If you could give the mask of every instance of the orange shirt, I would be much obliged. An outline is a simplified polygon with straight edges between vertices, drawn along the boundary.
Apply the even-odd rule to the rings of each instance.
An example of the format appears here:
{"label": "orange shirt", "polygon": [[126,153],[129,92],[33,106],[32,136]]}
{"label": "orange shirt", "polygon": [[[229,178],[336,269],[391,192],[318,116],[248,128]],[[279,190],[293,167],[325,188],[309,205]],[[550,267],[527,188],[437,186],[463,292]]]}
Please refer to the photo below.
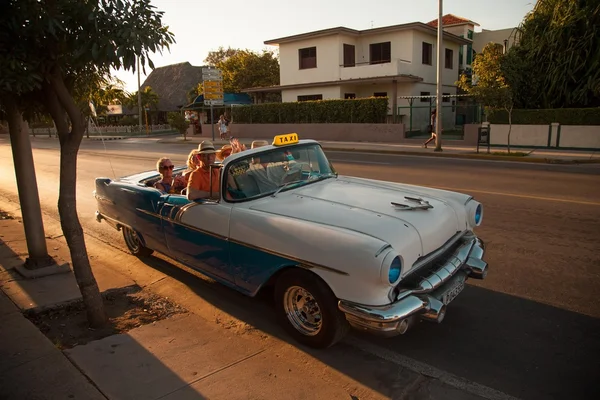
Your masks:
{"label": "orange shirt", "polygon": [[[210,176],[209,171],[202,168],[198,168],[192,172],[189,178],[188,187],[192,187],[196,189],[201,191],[210,192]],[[219,188],[220,184],[219,179],[220,173],[218,168],[214,168],[213,171],[212,191],[213,195],[220,193]]]}

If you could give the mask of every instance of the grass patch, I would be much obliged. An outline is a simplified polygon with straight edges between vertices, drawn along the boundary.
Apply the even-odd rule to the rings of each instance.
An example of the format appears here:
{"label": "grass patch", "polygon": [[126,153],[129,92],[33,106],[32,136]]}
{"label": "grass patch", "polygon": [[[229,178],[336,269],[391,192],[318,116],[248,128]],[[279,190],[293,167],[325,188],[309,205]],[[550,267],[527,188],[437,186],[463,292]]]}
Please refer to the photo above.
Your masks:
{"label": "grass patch", "polygon": [[527,152],[492,152],[488,154],[498,156],[517,157],[525,157],[529,155],[531,153]]}

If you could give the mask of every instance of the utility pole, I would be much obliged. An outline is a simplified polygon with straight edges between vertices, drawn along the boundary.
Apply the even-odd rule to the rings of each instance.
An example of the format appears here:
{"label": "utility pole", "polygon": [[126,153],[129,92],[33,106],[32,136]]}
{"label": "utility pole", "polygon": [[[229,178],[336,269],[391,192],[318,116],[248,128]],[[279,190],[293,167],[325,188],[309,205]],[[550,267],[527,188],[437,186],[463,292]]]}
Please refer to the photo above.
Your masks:
{"label": "utility pole", "polygon": [[26,268],[33,269],[53,265],[53,261],[48,254],[40,205],[39,196],[29,133],[24,129],[22,115],[16,104],[6,102],[7,116],[16,178],[26,240],[29,256],[25,263]]}
{"label": "utility pole", "polygon": [[137,63],[138,93],[138,108],[139,126],[139,130],[141,133],[143,124],[142,119],[142,101],[140,87],[141,87],[140,80],[140,58],[138,54],[137,59]]}
{"label": "utility pole", "polygon": [[443,0],[438,0],[438,20],[437,43],[438,50],[437,61],[437,85],[436,108],[436,140],[435,142],[436,146],[434,151],[442,151],[442,99],[442,61],[444,53],[443,38],[443,25],[442,21],[443,5]]}

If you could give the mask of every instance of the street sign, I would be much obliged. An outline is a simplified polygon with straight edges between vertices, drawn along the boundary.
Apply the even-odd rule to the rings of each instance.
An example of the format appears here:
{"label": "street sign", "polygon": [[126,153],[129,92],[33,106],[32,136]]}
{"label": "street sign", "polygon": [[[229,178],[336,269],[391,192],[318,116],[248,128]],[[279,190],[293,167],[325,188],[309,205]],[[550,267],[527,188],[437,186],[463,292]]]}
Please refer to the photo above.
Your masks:
{"label": "street sign", "polygon": [[202,71],[202,77],[203,81],[210,80],[222,80],[222,74],[221,70],[214,68],[203,68]]}
{"label": "street sign", "polygon": [[204,104],[213,106],[217,105],[223,105],[223,90],[222,73],[219,69],[215,68],[203,68],[202,72],[204,95]]}

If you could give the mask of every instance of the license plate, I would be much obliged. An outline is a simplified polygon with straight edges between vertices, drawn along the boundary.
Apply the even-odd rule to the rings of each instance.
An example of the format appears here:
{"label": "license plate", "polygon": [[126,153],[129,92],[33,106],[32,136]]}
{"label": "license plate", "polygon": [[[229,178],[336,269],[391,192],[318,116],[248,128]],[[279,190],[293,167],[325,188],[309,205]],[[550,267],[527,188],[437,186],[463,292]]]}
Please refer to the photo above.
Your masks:
{"label": "license plate", "polygon": [[463,290],[465,286],[465,282],[462,280],[458,280],[456,284],[443,294],[442,298],[442,302],[446,305],[447,305],[457,297]]}

